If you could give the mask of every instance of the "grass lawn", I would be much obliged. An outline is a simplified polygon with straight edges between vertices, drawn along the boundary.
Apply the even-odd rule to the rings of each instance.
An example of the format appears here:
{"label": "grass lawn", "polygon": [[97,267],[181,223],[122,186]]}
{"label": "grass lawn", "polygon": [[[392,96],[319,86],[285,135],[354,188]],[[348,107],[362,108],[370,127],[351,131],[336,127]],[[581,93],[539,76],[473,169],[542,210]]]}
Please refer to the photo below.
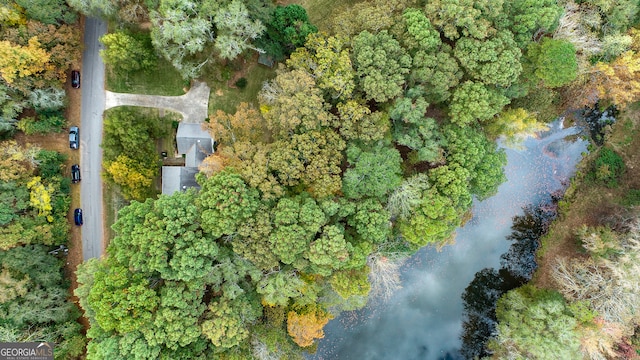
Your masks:
{"label": "grass lawn", "polygon": [[167,95],[172,96],[183,95],[188,84],[173,67],[170,63],[159,57],[157,67],[149,71],[125,72],[117,72],[107,66],[106,77],[106,84],[107,90],[123,93],[131,93],[155,95]]}
{"label": "grass lawn", "polygon": [[[257,105],[257,95],[265,81],[275,77],[275,69],[260,65],[255,62],[252,62],[233,76],[232,79],[236,79],[243,77],[247,79],[247,86],[243,89],[230,87],[226,81],[222,82],[218,81],[206,80],[211,87],[211,91],[209,101],[209,115],[217,110],[222,110],[228,113],[234,113],[238,104],[242,102],[248,102]],[[229,82],[236,82],[232,80]]]}
{"label": "grass lawn", "polygon": [[106,229],[104,243],[105,249],[109,244],[114,237],[116,233],[110,228],[117,219],[118,211],[129,203],[125,200],[116,186],[105,182],[103,187],[104,217],[104,224]]}

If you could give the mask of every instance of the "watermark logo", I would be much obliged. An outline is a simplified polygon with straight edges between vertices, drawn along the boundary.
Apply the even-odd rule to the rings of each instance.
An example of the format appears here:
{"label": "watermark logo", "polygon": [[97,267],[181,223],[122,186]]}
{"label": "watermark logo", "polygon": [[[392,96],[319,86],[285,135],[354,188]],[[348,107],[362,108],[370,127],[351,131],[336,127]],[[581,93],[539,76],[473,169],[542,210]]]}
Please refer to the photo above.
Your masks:
{"label": "watermark logo", "polygon": [[53,352],[54,344],[47,342],[32,342],[16,343],[18,342],[8,343],[0,342],[0,360],[54,360]]}

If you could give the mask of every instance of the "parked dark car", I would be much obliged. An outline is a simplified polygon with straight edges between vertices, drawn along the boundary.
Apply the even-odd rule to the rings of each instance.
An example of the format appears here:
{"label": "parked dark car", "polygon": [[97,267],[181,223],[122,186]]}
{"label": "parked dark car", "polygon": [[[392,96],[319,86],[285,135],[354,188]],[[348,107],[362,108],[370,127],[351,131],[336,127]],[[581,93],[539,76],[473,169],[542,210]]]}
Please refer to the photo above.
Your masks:
{"label": "parked dark car", "polygon": [[76,70],[73,70],[71,73],[71,83],[73,88],[80,88],[80,72]]}
{"label": "parked dark car", "polygon": [[70,148],[73,149],[78,149],[79,145],[79,128],[75,126],[74,126],[70,128],[69,134]]}
{"label": "parked dark car", "polygon": [[80,169],[79,165],[75,164],[71,166],[71,179],[72,183],[77,183],[81,181]]}
{"label": "parked dark car", "polygon": [[75,225],[79,226],[83,225],[83,216],[82,209],[80,208],[76,208],[74,211],[74,219]]}

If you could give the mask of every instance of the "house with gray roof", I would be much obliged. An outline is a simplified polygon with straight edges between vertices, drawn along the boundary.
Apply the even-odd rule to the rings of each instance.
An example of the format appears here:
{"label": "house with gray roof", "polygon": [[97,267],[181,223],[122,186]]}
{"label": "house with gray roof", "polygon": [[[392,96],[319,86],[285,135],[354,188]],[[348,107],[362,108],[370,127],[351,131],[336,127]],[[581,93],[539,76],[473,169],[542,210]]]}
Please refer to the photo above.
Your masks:
{"label": "house with gray roof", "polygon": [[198,167],[206,157],[214,152],[214,141],[207,131],[203,130],[201,123],[191,123],[179,122],[176,136],[177,152],[183,155],[185,160],[184,166],[162,166],[162,193],[170,195],[177,191],[182,191],[191,187],[200,188],[195,180],[195,176],[199,171]]}

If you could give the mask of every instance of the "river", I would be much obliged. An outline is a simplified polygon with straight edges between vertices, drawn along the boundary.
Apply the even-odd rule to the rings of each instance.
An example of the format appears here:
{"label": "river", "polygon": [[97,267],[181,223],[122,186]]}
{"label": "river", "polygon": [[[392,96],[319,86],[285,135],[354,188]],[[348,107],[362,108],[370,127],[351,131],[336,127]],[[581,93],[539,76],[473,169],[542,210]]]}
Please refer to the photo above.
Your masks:
{"label": "river", "polygon": [[500,255],[507,251],[511,243],[504,239],[510,234],[513,216],[523,215],[523,207],[549,199],[551,193],[565,187],[589,142],[578,137],[579,129],[575,127],[564,128],[562,119],[551,124],[550,130],[541,134],[536,138],[527,138],[520,149],[506,149],[508,161],[505,171],[507,181],[500,186],[496,195],[484,201],[474,202],[473,219],[457,230],[456,242],[438,251],[432,247],[423,249],[409,259],[402,269],[403,287],[390,298],[384,301],[373,300],[362,310],[343,313],[325,327],[325,338],[319,340],[316,354],[307,356],[309,359],[326,360],[376,360],[380,359],[401,360],[461,359],[460,354],[463,309],[462,294],[477,272],[485,268],[500,268]]}

